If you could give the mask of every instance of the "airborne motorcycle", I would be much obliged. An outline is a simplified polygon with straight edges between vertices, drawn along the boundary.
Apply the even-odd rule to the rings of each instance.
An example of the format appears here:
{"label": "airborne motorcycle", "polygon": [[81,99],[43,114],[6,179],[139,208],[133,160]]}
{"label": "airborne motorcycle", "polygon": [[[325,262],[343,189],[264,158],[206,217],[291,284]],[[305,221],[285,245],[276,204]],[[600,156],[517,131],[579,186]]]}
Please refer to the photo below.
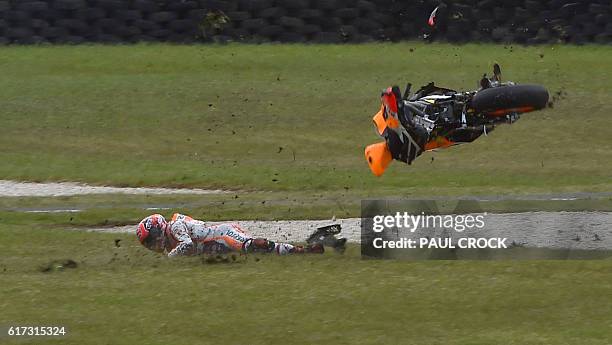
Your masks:
{"label": "airborne motorcycle", "polygon": [[483,134],[491,132],[497,124],[514,122],[519,119],[520,114],[544,108],[548,101],[548,92],[544,87],[537,85],[518,85],[511,82],[501,82],[501,68],[495,63],[492,77],[482,76],[479,90],[461,92],[436,86],[432,83],[422,87],[415,93],[411,95],[409,83],[403,95],[397,86],[387,88],[381,95],[381,108],[373,118],[377,133],[386,140],[366,147],[364,155],[373,174],[380,177],[393,159],[409,164],[425,151],[449,147],[453,145],[472,142]]}

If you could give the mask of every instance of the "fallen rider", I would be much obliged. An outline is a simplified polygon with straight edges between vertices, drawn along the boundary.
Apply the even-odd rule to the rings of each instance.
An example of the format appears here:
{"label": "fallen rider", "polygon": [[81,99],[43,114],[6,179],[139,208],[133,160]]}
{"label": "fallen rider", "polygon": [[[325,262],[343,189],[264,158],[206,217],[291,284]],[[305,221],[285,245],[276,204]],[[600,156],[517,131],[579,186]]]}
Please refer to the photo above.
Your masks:
{"label": "fallen rider", "polygon": [[275,242],[262,238],[253,238],[237,225],[231,224],[206,225],[204,222],[176,212],[169,223],[161,214],[154,214],[145,218],[138,224],[136,232],[139,242],[149,249],[161,253],[166,253],[170,257],[185,255],[192,255],[229,252],[231,251],[243,253],[260,252],[275,253],[279,255],[310,253],[324,253],[324,246],[319,243],[310,244],[305,247],[286,243]]}

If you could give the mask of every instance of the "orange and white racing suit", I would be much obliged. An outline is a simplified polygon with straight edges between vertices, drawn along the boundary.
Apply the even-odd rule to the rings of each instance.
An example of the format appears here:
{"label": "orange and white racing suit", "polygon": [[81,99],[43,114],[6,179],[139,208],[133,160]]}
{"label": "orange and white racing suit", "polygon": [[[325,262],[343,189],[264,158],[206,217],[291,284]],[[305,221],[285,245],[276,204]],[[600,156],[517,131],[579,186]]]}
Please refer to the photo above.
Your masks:
{"label": "orange and white racing suit", "polygon": [[[202,254],[212,245],[217,245],[230,251],[247,252],[253,245],[253,238],[236,224],[228,224],[206,225],[203,221],[197,220],[183,214],[175,213],[168,227],[165,232],[166,240],[166,247],[169,257],[184,255]],[[269,251],[273,251],[280,255],[291,253],[295,249],[293,245],[285,243],[275,243],[267,240],[270,245]]]}

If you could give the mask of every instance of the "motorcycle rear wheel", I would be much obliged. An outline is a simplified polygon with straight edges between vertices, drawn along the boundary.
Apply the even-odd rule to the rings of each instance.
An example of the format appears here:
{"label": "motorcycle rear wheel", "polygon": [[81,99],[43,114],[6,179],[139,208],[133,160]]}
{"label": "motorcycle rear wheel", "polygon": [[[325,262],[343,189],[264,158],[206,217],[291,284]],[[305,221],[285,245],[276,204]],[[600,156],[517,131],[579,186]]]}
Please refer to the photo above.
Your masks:
{"label": "motorcycle rear wheel", "polygon": [[485,113],[494,116],[502,116],[513,112],[522,113],[541,109],[547,106],[549,96],[547,91],[544,87],[537,85],[526,84],[524,85],[514,85],[489,88],[478,92],[473,98],[471,102],[471,107],[478,113]]}

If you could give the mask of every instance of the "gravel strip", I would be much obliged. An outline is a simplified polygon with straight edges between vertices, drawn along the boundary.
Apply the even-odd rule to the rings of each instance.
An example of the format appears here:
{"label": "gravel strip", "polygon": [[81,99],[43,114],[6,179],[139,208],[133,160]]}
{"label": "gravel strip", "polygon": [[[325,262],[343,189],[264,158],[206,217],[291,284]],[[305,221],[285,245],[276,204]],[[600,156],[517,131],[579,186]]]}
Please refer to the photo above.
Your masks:
{"label": "gravel strip", "polygon": [[[524,212],[499,214],[487,213],[485,220],[485,227],[477,233],[468,232],[459,234],[451,230],[442,230],[443,234],[452,237],[468,234],[475,237],[508,237],[507,243],[528,247],[581,249],[590,250],[612,250],[612,212]],[[361,218],[347,218],[334,221],[328,220],[294,220],[272,221],[226,221],[230,223],[236,223],[255,237],[263,237],[278,241],[299,242],[303,241],[318,227],[338,223],[343,227],[340,237],[346,237],[349,242],[359,243],[361,239]],[[116,232],[135,232],[135,225],[106,228],[89,228],[84,230],[91,231]],[[435,232],[440,235],[440,230]]]}
{"label": "gravel strip", "polygon": [[218,190],[192,189],[156,188],[113,187],[103,186],[94,186],[78,183],[71,182],[47,183],[20,182],[5,180],[0,180],[0,197],[15,197],[34,196],[41,197],[64,196],[92,194],[193,194],[214,194],[225,193],[224,191]]}

